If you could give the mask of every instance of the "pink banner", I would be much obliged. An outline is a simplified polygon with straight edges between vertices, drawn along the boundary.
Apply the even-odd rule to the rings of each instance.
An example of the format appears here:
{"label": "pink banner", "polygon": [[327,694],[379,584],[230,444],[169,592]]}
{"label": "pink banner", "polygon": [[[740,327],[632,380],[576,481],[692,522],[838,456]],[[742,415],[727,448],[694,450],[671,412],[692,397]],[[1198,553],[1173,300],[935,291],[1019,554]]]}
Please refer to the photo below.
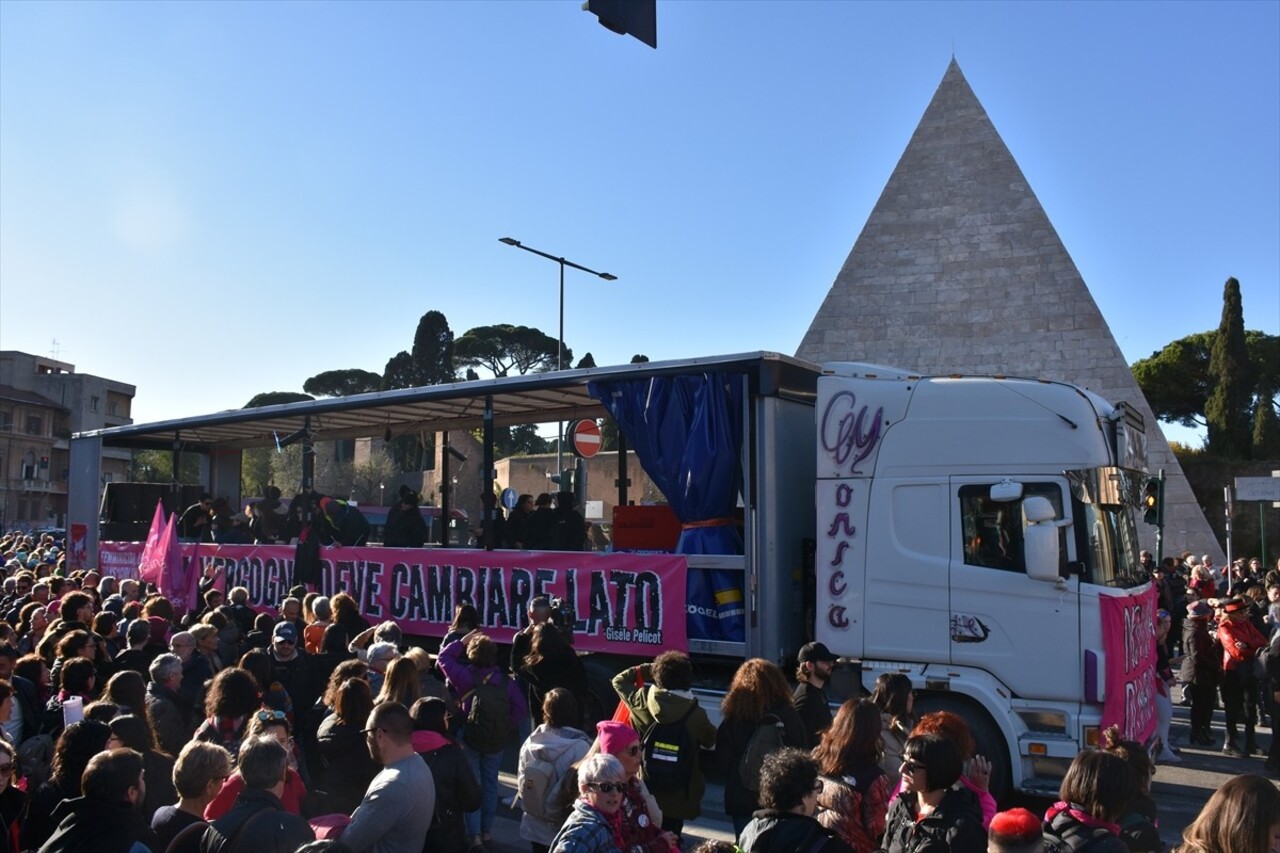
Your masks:
{"label": "pink banner", "polygon": [[1144,593],[1126,596],[1099,595],[1103,643],[1106,658],[1105,697],[1101,726],[1118,725],[1126,738],[1143,744],[1153,735],[1156,723],[1156,673],[1157,661],[1155,631],[1156,621],[1156,590],[1150,585]]}
{"label": "pink banner", "polygon": [[[685,615],[687,561],[683,556],[622,554],[332,547],[321,549],[322,580],[318,591],[327,596],[346,591],[355,598],[362,614],[373,623],[388,619],[398,622],[408,635],[444,636],[457,603],[471,603],[480,611],[483,630],[498,642],[508,642],[527,622],[527,602],[538,594],[562,598],[574,608],[576,649],[652,656],[667,649],[688,650]],[[227,588],[243,586],[249,590],[251,603],[260,608],[275,607],[287,594],[293,577],[293,546],[199,545],[199,566],[217,565],[224,568]],[[137,577],[142,543],[104,543],[100,545],[99,571],[119,577]],[[184,563],[191,560],[197,545],[186,543],[181,545]]]}

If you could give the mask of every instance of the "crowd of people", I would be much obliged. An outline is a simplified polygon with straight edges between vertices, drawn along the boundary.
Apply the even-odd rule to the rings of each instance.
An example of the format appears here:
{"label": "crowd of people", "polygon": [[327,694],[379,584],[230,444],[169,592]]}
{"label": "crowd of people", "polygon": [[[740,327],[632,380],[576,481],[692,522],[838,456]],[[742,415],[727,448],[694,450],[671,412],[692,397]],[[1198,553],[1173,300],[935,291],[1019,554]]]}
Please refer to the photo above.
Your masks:
{"label": "crowd of people", "polygon": [[[668,853],[685,848],[687,824],[702,817],[709,761],[715,761],[736,843],[706,842],[700,850],[735,849],[745,853],[1016,850],[1163,851],[1150,784],[1159,755],[1109,729],[1100,748],[1081,751],[1062,782],[1059,800],[1043,816],[998,811],[990,787],[992,771],[964,717],[947,711],[917,713],[915,688],[906,674],[883,672],[870,696],[832,705],[826,689],[838,658],[821,642],[801,647],[793,676],[763,658],[743,661],[729,685],[715,725],[693,692],[695,664],[685,652],[669,651],[612,677],[618,709],[594,725],[585,667],[550,599],[534,597],[506,662],[471,605],[461,604],[436,656],[408,645],[394,621],[370,625],[346,593],[329,598],[296,586],[273,612],[255,612],[243,587],[220,592],[214,567],[202,583],[203,607],[186,614],[142,583],[67,569],[59,542],[15,536],[0,538],[5,571],[0,618],[0,850],[51,853],[264,853],[320,850],[389,853],[484,853],[492,844],[504,752],[519,743],[514,806],[531,853]],[[1246,626],[1266,631],[1273,652],[1280,641],[1273,612],[1255,627],[1250,599],[1222,594],[1204,600],[1187,586],[1182,648],[1171,647],[1173,613],[1161,613],[1162,675],[1172,685],[1174,666],[1212,666],[1202,646],[1211,648],[1229,720],[1245,726],[1240,753],[1255,746],[1255,730],[1239,712],[1256,686],[1241,675],[1224,688],[1228,660],[1248,661],[1259,646]],[[1280,791],[1261,776],[1243,775],[1224,785],[1184,836],[1187,853],[1280,852]],[[1192,677],[1193,740],[1206,734]],[[1172,591],[1168,573],[1155,571],[1161,599]],[[1174,748],[1166,725],[1158,752]],[[1269,685],[1273,716],[1280,678]]]}
{"label": "crowd of people", "polygon": [[[1157,643],[1160,676],[1158,704],[1161,747],[1157,758],[1170,762],[1180,761],[1169,727],[1175,683],[1180,685],[1180,703],[1190,707],[1189,744],[1213,747],[1218,745],[1210,724],[1220,699],[1226,725],[1222,753],[1235,759],[1264,755],[1256,734],[1258,725],[1275,720],[1280,699],[1280,564],[1264,573],[1259,558],[1234,560],[1228,571],[1218,573],[1208,555],[1198,559],[1189,553],[1164,559],[1158,566],[1144,550],[1141,555],[1154,583],[1160,604]],[[1266,771],[1280,778],[1280,739],[1272,738],[1263,766]]]}

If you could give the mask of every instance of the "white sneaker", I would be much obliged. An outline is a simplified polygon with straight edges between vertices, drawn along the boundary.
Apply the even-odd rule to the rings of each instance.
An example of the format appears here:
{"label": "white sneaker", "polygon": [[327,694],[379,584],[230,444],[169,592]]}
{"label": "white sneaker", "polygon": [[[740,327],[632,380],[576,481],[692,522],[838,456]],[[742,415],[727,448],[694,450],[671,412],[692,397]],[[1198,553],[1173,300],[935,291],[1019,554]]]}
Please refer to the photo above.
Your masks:
{"label": "white sneaker", "polygon": [[1179,756],[1171,751],[1166,750],[1158,756],[1157,760],[1160,762],[1169,763],[1179,763],[1183,760]]}

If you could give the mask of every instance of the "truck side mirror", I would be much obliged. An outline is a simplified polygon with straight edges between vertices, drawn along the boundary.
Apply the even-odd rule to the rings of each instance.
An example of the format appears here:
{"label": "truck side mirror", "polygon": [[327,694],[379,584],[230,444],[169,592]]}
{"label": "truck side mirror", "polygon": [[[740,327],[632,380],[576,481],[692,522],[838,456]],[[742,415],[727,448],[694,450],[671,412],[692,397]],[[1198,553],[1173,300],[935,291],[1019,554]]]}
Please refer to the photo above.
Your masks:
{"label": "truck side mirror", "polygon": [[1024,558],[1028,576],[1036,580],[1056,583],[1059,579],[1059,539],[1054,508],[1048,498],[1033,496],[1023,500],[1023,512],[1026,522],[1024,537]]}

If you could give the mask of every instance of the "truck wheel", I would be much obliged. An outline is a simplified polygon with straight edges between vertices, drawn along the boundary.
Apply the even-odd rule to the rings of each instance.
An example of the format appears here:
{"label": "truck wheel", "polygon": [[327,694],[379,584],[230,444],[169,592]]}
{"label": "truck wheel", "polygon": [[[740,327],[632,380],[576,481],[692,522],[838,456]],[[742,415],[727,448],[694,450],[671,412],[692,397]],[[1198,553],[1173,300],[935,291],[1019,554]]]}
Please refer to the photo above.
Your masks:
{"label": "truck wheel", "polygon": [[964,697],[940,692],[923,692],[918,694],[914,707],[914,713],[917,719],[928,713],[939,711],[949,711],[962,717],[968,725],[975,742],[975,751],[989,760],[992,766],[988,787],[990,793],[999,804],[1011,791],[1011,780],[1012,776],[1009,751],[1002,734],[987,712],[975,702]]}
{"label": "truck wheel", "polygon": [[584,705],[582,709],[585,731],[594,737],[596,722],[611,719],[617,706],[619,699],[611,684],[612,677],[623,667],[594,655],[583,657],[586,672],[588,693],[583,699]]}

